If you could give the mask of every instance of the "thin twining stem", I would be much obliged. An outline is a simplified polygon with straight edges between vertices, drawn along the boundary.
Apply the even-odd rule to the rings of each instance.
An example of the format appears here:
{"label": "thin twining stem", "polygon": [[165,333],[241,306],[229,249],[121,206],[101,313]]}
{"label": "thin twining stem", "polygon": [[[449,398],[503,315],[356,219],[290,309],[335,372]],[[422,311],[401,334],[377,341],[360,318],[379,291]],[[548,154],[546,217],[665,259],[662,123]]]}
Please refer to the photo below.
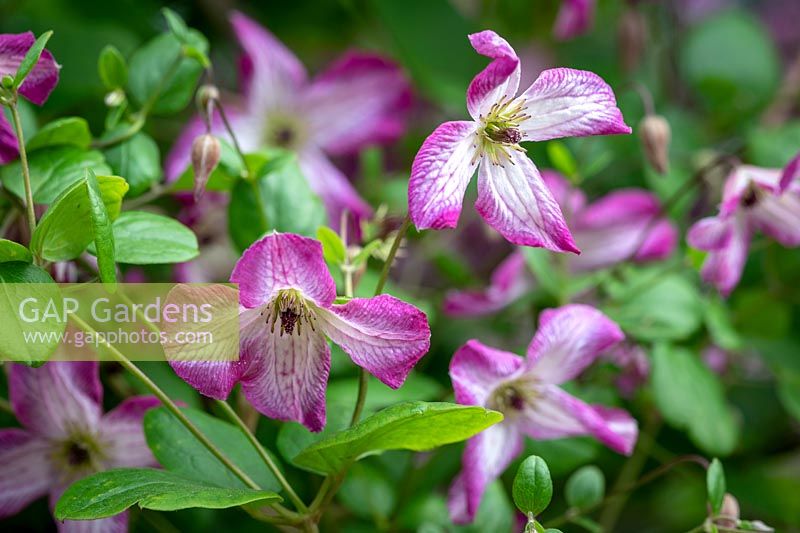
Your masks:
{"label": "thin twining stem", "polygon": [[21,124],[21,119],[18,110],[16,100],[8,107],[10,107],[13,124],[18,143],[20,158],[21,168],[23,176],[26,199],[25,205],[26,209],[28,226],[32,238],[36,225],[36,218],[33,199],[31,180],[24,139]]}

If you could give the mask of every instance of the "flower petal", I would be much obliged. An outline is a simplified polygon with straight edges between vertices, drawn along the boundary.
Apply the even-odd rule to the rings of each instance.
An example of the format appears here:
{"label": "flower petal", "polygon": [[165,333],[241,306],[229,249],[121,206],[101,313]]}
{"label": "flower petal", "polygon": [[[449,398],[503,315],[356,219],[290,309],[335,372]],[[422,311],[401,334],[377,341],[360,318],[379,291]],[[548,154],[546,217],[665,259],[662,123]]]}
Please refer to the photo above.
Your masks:
{"label": "flower petal", "polygon": [[93,431],[97,426],[101,413],[102,389],[99,379],[99,364],[95,362],[50,362],[38,368],[33,368],[20,364],[9,364],[9,395],[15,414],[22,425],[37,435],[56,438],[64,437],[76,428]]}
{"label": "flower petal", "polygon": [[100,439],[104,445],[105,464],[106,468],[157,466],[157,462],[153,456],[145,440],[143,428],[143,418],[147,410],[160,406],[160,402],[157,398],[150,396],[129,397],[102,418],[100,426]]}
{"label": "flower petal", "polygon": [[2,429],[0,433],[0,519],[12,516],[20,511],[33,501],[45,495],[48,491],[55,478],[49,458],[52,453],[52,447],[46,439],[36,437],[22,429]]}
{"label": "flower petal", "polygon": [[557,39],[566,40],[579,36],[589,30],[593,24],[594,18],[595,0],[562,0],[560,9],[558,13],[554,28],[554,34]]}
{"label": "flower petal", "polygon": [[664,218],[652,225],[645,236],[644,241],[634,255],[633,260],[639,262],[662,260],[670,256],[677,246],[678,240],[678,231],[674,224],[669,220]]}
{"label": "flower petal", "polygon": [[247,308],[259,307],[272,299],[279,289],[293,288],[301,290],[306,297],[323,306],[331,303],[336,298],[336,286],[323,259],[322,246],[318,241],[295,234],[283,233],[273,233],[262,238],[247,249],[234,267],[230,281],[239,284],[240,296],[240,303]]}
{"label": "flower petal", "polygon": [[590,306],[579,304],[569,304],[556,309],[548,309],[541,313],[539,328],[527,350],[528,359],[526,363],[529,372],[547,383],[560,384],[577,376],[604,351],[625,338],[619,326],[598,310]]}
{"label": "flower petal", "polygon": [[488,397],[495,388],[514,374],[522,367],[524,360],[517,355],[487,346],[474,339],[469,341],[455,352],[450,362],[449,373],[453,385],[456,401],[463,405],[476,405],[485,406]]}
{"label": "flower petal", "polygon": [[543,169],[540,173],[542,178],[545,183],[568,220],[573,216],[580,212],[585,206],[586,200],[585,194],[577,187],[572,187],[567,179],[557,172],[547,169]]}
{"label": "flower petal", "polygon": [[784,167],[779,185],[780,192],[784,191],[793,183],[800,181],[800,151],[785,167]]}
{"label": "flower petal", "polygon": [[612,88],[601,78],[592,72],[563,68],[544,70],[537,79],[520,97],[525,100],[524,112],[531,117],[521,123],[520,128],[527,141],[541,141],[564,137],[576,137],[594,135],[623,134],[631,133],[631,128],[625,124],[621,111],[617,107],[616,101]]}
{"label": "flower petal", "polygon": [[[27,76],[19,89],[19,93],[35,104],[42,105],[47,99],[58,82],[59,76],[59,68],[50,52],[44,49],[37,63]],[[18,34],[0,34],[0,78],[6,75],[14,75],[19,65],[37,39],[31,31]]]}
{"label": "flower petal", "polygon": [[514,244],[546,248],[555,251],[579,253],[559,206],[546,186],[533,162],[524,154],[511,150],[508,161],[503,165],[496,165],[485,159],[481,164],[479,171],[477,210],[485,220],[508,240]]}
{"label": "flower petal", "polygon": [[492,274],[490,284],[487,288],[479,290],[452,290],[446,294],[443,305],[444,312],[450,316],[463,317],[472,317],[490,314],[506,307],[530,290],[533,281],[528,274],[527,265],[524,255],[517,250],[501,262]]}
{"label": "flower petal", "polygon": [[468,88],[467,95],[467,106],[471,117],[475,120],[487,115],[492,105],[504,98],[510,100],[515,96],[518,88],[520,76],[520,62],[515,52],[508,42],[491,30],[486,30],[481,32],[469,35],[469,40],[476,52],[493,59],[491,63],[473,79]]}
{"label": "flower petal", "polygon": [[415,307],[389,295],[380,295],[369,299],[355,298],[342,305],[333,305],[326,309],[318,309],[319,325],[328,337],[345,351],[356,364],[366,369],[387,385],[395,389],[401,386],[414,365],[426,354],[430,346],[430,330],[426,315]]}
{"label": "flower petal", "polygon": [[128,512],[126,511],[111,517],[93,520],[67,520],[58,524],[58,533],[127,533],[128,529]]}
{"label": "flower petal", "polygon": [[790,190],[777,197],[770,194],[764,195],[753,208],[749,210],[750,219],[755,227],[781,244],[786,247],[795,247],[800,246],[800,196],[798,192]]}
{"label": "flower petal", "polygon": [[345,210],[358,220],[370,219],[373,209],[362,198],[348,179],[328,158],[319,148],[308,146],[300,154],[298,160],[300,167],[312,190],[318,195],[325,205],[329,220],[332,225],[338,225],[342,215]]}
{"label": "flower petal", "polygon": [[0,107],[0,165],[8,163],[14,160],[18,157],[18,146],[17,139],[14,133],[13,128]]}
{"label": "flower petal", "polygon": [[605,445],[621,454],[630,455],[636,442],[638,431],[637,422],[626,412],[622,410],[590,405],[571,395],[554,385],[542,385],[537,387],[537,397],[533,402],[529,402],[521,415],[520,430],[532,438],[544,440],[583,435],[591,435]]}
{"label": "flower petal", "polygon": [[291,334],[281,332],[280,327],[272,331],[268,325],[254,321],[251,326],[242,331],[240,339],[242,356],[251,362],[248,369],[241,379],[243,393],[250,403],[261,413],[276,420],[297,421],[316,433],[322,430],[326,423],[325,393],[330,367],[330,349],[321,331],[311,329],[305,322]]}
{"label": "flower petal", "polygon": [[309,130],[312,134],[312,141],[327,151],[338,154],[355,152],[367,144],[388,142],[400,136],[405,129],[404,116],[410,102],[410,84],[398,65],[376,54],[349,52],[335,62],[324,72],[315,78],[302,95],[300,105],[309,121]]}
{"label": "flower petal", "polygon": [[462,458],[462,471],[451,487],[448,496],[448,506],[451,518],[455,524],[465,524],[473,521],[477,512],[487,486],[501,475],[511,462],[523,451],[523,440],[515,425],[503,421],[485,430],[468,440]]}
{"label": "flower petal", "polygon": [[707,217],[696,222],[692,225],[687,234],[687,241],[689,245],[697,249],[707,251],[718,250],[727,246],[732,236],[734,226],[730,217],[716,216],[718,217]]}
{"label": "flower petal", "polygon": [[[742,216],[733,216],[724,221],[730,226],[725,231],[729,232],[724,244],[711,250],[706,259],[701,270],[701,277],[708,283],[714,284],[723,295],[727,296],[739,282],[746,262],[749,245],[753,233]],[[696,245],[698,240],[690,240],[690,244]]]}
{"label": "flower petal", "polygon": [[720,208],[720,213],[727,216],[739,210],[744,195],[752,184],[765,192],[772,194],[780,194],[782,181],[782,171],[778,169],[763,168],[750,165],[738,165],[726,179],[723,191],[723,196]]}
{"label": "flower petal", "polygon": [[476,154],[475,123],[466,121],[444,122],[424,141],[413,162],[409,184],[409,214],[417,229],[432,229],[452,228],[457,225],[466,189],[477,165]]}

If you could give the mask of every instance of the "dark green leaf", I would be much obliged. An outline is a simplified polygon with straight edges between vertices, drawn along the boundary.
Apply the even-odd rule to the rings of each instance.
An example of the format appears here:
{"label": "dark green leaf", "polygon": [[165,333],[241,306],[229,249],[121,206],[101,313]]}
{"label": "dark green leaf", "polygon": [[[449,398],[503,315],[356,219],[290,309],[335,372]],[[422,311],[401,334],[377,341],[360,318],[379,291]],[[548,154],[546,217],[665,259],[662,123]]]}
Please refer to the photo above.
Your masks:
{"label": "dark green leaf", "polygon": [[581,468],[572,474],[567,481],[565,488],[565,495],[567,503],[572,507],[580,509],[587,509],[597,504],[603,499],[605,492],[605,479],[601,470],[595,466],[589,465]]}
{"label": "dark green leaf", "polygon": [[167,22],[168,27],[172,33],[180,42],[185,44],[190,42],[190,38],[189,29],[181,17],[174,11],[168,8],[162,8],[161,11]]}
{"label": "dark green leaf", "polygon": [[104,154],[108,163],[115,174],[125,177],[130,187],[130,196],[135,197],[148,190],[152,185],[160,180],[162,176],[161,162],[159,148],[153,139],[144,133],[137,133],[135,136],[106,150]]}
{"label": "dark green leaf", "polygon": [[5,262],[21,262],[32,263],[32,255],[29,249],[19,243],[5,239],[0,239],[0,263]]}
{"label": "dark green leaf", "polygon": [[721,510],[726,490],[726,481],[723,467],[720,461],[714,457],[706,473],[706,481],[708,500],[711,506],[713,514],[718,514]]}
{"label": "dark green leaf", "polygon": [[88,200],[91,211],[91,229],[96,252],[99,276],[102,282],[112,284],[116,283],[115,245],[112,227],[112,220],[105,206],[103,195],[96,176],[91,170],[86,170],[86,177]]}
{"label": "dark green leaf", "polygon": [[116,244],[116,259],[119,263],[144,265],[149,264],[162,264],[179,263],[192,260],[199,254],[199,250],[196,236],[191,230],[176,220],[168,217],[147,212],[135,211],[125,211],[113,224],[114,239]]}
{"label": "dark green leaf", "polygon": [[85,119],[78,117],[66,117],[54,121],[47,124],[36,132],[26,143],[26,149],[30,152],[42,148],[51,146],[68,145],[84,149],[88,149],[92,138],[88,124]]}
{"label": "dark green leaf", "polygon": [[391,515],[396,502],[396,488],[388,476],[376,468],[364,463],[355,464],[349,471],[337,495],[338,499],[354,514],[362,518],[371,520],[377,524],[386,524]]}
{"label": "dark green leaf", "polygon": [[13,86],[16,90],[21,86],[25,79],[38,62],[47,43],[54,32],[48,31],[38,37],[30,49],[28,50],[17,68],[14,78]]}
{"label": "dark green leaf", "polygon": [[127,83],[128,79],[128,68],[124,58],[118,49],[112,45],[106,45],[100,53],[98,60],[98,74],[105,88],[110,91],[124,87]]}
{"label": "dark green leaf", "polygon": [[549,470],[545,461],[537,456],[530,456],[523,461],[519,468],[513,481],[512,492],[513,499],[517,507],[522,513],[536,516],[546,509],[552,498],[553,488]]}

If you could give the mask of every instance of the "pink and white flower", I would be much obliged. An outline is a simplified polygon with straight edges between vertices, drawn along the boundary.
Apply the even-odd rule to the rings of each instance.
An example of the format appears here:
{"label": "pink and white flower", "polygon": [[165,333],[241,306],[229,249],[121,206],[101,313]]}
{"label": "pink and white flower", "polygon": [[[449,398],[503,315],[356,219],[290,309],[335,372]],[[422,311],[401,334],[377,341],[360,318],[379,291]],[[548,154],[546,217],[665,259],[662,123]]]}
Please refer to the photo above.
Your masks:
{"label": "pink and white flower", "polygon": [[[58,82],[59,74],[59,68],[50,52],[44,49],[38,62],[28,75],[18,90],[19,94],[35,104],[43,105]],[[32,31],[18,34],[0,34],[0,79],[7,75],[13,76],[25,55],[35,42],[36,39]],[[18,142],[12,126],[7,119],[0,105],[0,164],[5,164],[17,158],[18,154]]]}
{"label": "pink and white flower", "polygon": [[541,313],[539,329],[528,348],[526,358],[486,346],[472,339],[456,352],[450,364],[450,374],[458,404],[478,405],[503,412],[504,420],[470,439],[464,451],[461,473],[452,484],[449,495],[450,517],[457,523],[467,523],[473,520],[487,486],[500,475],[522,450],[525,435],[535,439],[553,439],[582,435],[591,435],[610,448],[626,455],[632,452],[638,433],[637,423],[626,411],[588,404],[564,391],[559,385],[576,377],[603,352],[622,340],[625,336],[617,325],[596,309],[583,305],[569,305]]}
{"label": "pink and white flower", "polygon": [[[582,251],[581,255],[567,257],[568,269],[574,273],[596,271],[624,261],[646,262],[664,259],[672,253],[678,241],[678,230],[662,213],[660,202],[652,193],[639,189],[623,189],[610,193],[587,205],[584,193],[571,185],[556,172],[544,170],[542,178],[560,207],[573,231],[575,241]],[[490,314],[506,307],[533,289],[536,283],[529,271],[523,253],[516,250],[492,272],[489,286],[483,289],[449,291],[444,300],[444,311],[451,316],[478,316]]]}
{"label": "pink and white flower", "polygon": [[800,155],[782,169],[771,169],[741,164],[733,170],[726,180],[718,215],[701,219],[692,226],[687,235],[687,241],[692,247],[709,252],[700,272],[704,280],[715,285],[725,297],[737,286],[744,269],[751,239],[758,230],[787,248],[800,246]]}
{"label": "pink and white flower", "polygon": [[557,39],[566,40],[576,37],[586,32],[592,27],[594,20],[595,4],[595,0],[562,0],[560,9],[554,27],[554,34]]}
{"label": "pink and white flower", "polygon": [[[9,394],[12,407],[23,429],[0,429],[0,518],[12,516],[40,497],[49,494],[51,509],[69,484],[94,473],[111,468],[158,466],[145,441],[142,422],[145,411],[160,404],[155,397],[131,397],[106,414],[102,412],[102,386],[99,379],[99,364],[95,362],[50,362],[39,368],[32,368],[19,364],[8,364]],[[89,521],[66,521],[58,525],[61,532],[127,532],[127,512],[108,518]]]}
{"label": "pink and white flower", "polygon": [[467,94],[467,108],[473,120],[448,122],[439,126],[423,143],[413,162],[409,188],[409,213],[418,230],[452,228],[457,225],[467,185],[478,168],[478,194],[476,209],[488,223],[512,243],[579,253],[560,209],[535,166],[519,143],[523,141],[543,141],[562,137],[630,133],[631,129],[624,122],[611,88],[595,73],[564,68],[545,70],[527,90],[516,97],[520,76],[520,60],[505,39],[489,30],[468,36],[473,47],[479,54],[490,57],[493,61],[471,81]]}
{"label": "pink and white flower", "polygon": [[[250,18],[238,12],[232,15],[231,23],[244,53],[240,64],[243,101],[225,107],[243,151],[250,152],[267,146],[286,148],[296,152],[303,172],[311,187],[325,203],[331,221],[337,224],[344,209],[358,218],[369,217],[372,209],[359,195],[343,173],[329,160],[328,156],[355,153],[367,144],[388,142],[400,136],[405,128],[404,117],[409,101],[410,90],[408,81],[396,64],[376,54],[360,52],[348,52],[310,82],[299,59],[268,31]],[[194,139],[206,131],[201,117],[196,117],[181,134],[165,163],[167,180],[174,180],[186,169],[190,161],[191,145]],[[220,119],[212,123],[213,134],[227,139]]]}
{"label": "pink and white flower", "polygon": [[241,383],[244,395],[259,412],[274,419],[299,421],[313,431],[320,431],[326,422],[325,393],[330,367],[330,349],[327,338],[339,345],[355,362],[392,388],[400,387],[415,364],[429,350],[430,330],[425,314],[415,307],[388,295],[382,295],[371,298],[354,298],[342,304],[335,303],[336,287],[323,259],[322,248],[318,241],[297,235],[274,233],[259,240],[245,251],[231,275],[231,281],[239,284],[240,318],[240,359],[232,362],[183,361],[170,363],[178,375],[204,395],[224,400],[236,383]]}

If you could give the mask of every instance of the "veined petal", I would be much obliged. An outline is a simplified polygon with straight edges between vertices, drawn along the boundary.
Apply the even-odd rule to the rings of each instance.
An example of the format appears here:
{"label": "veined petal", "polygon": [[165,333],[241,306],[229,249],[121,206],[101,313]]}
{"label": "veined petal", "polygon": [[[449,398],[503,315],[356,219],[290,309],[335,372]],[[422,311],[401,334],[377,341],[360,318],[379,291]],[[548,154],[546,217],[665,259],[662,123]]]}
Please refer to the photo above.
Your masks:
{"label": "veined petal", "polygon": [[613,450],[625,455],[632,453],[638,434],[638,424],[626,411],[587,404],[554,385],[541,385],[536,388],[537,394],[535,399],[527,404],[521,415],[519,426],[521,431],[532,438],[544,440],[584,435],[590,435]]}
{"label": "veined petal", "polygon": [[150,396],[129,397],[102,418],[100,425],[100,435],[99,440],[104,444],[103,454],[106,458],[105,463],[107,468],[157,466],[157,462],[151,452],[146,442],[143,429],[143,418],[147,410],[160,406],[160,402],[157,398]]}
{"label": "veined petal", "polygon": [[51,444],[45,439],[37,437],[21,429],[1,429],[0,434],[0,519],[12,516],[20,511],[33,501],[45,495],[54,481],[55,475],[52,470],[50,459],[52,452]]}
{"label": "veined petal", "polygon": [[430,346],[430,330],[426,315],[415,307],[389,295],[380,295],[369,299],[355,298],[342,305],[333,305],[326,309],[318,309],[319,326],[330,339],[344,350],[356,364],[366,369],[387,385],[395,389],[401,386],[414,365],[426,354]]}
{"label": "veined petal", "polygon": [[230,281],[239,284],[240,296],[240,303],[247,308],[259,307],[271,300],[279,289],[295,288],[301,290],[304,296],[323,306],[329,305],[336,298],[336,286],[323,259],[322,246],[318,241],[295,234],[283,233],[273,233],[262,238],[247,249],[234,267]]}
{"label": "veined petal", "polygon": [[475,405],[486,406],[488,398],[492,391],[519,371],[525,361],[517,355],[487,346],[474,339],[469,341],[455,352],[451,360],[449,371],[454,390],[456,401],[464,405]]}
{"label": "veined petal", "polygon": [[510,100],[515,96],[518,89],[520,74],[520,62],[514,50],[507,41],[491,30],[486,30],[481,32],[469,35],[469,40],[476,52],[493,60],[486,68],[473,79],[468,88],[467,95],[467,106],[471,117],[475,120],[487,115],[492,105],[504,98]]}
{"label": "veined petal", "polygon": [[451,486],[448,497],[448,506],[451,518],[456,524],[465,524],[473,521],[487,486],[501,475],[511,462],[522,452],[523,440],[516,426],[502,421],[468,440],[462,458],[462,471]]}
{"label": "veined petal", "polygon": [[36,435],[58,438],[68,435],[76,429],[93,431],[97,426],[101,413],[102,389],[99,379],[99,364],[95,362],[50,362],[38,368],[33,368],[20,364],[9,364],[9,396],[15,413],[20,423]]}
{"label": "veined petal", "polygon": [[766,194],[749,211],[749,217],[755,227],[781,244],[786,247],[795,247],[800,246],[800,194],[796,191],[789,190],[778,196]]}
{"label": "veined petal", "polygon": [[534,282],[528,274],[526,261],[523,254],[517,251],[508,256],[495,270],[492,274],[490,284],[487,288],[478,290],[452,290],[447,293],[443,304],[444,312],[450,316],[467,317],[480,316],[493,313],[507,306],[527,292],[528,292]]}
{"label": "veined petal", "polygon": [[[732,216],[725,222],[730,225],[726,231],[730,232],[722,245],[711,250],[706,259],[701,270],[701,275],[705,282],[714,284],[723,295],[727,296],[739,282],[746,262],[752,232],[743,216]],[[690,239],[690,244],[694,245]]]}
{"label": "veined petal", "polygon": [[7,119],[2,109],[0,109],[0,165],[5,164],[14,160],[18,157],[18,146],[17,139],[14,133],[13,128]]}
{"label": "veined petal", "polygon": [[687,234],[687,241],[689,245],[697,249],[708,251],[718,250],[727,246],[732,236],[734,227],[733,217],[727,217],[717,216],[702,219],[693,224]]}
{"label": "veined petal", "polygon": [[508,160],[502,165],[496,165],[485,159],[480,165],[476,209],[487,222],[513,244],[546,248],[555,251],[580,253],[564,220],[562,212],[532,161],[524,154],[511,149]]}
{"label": "veined petal", "polygon": [[576,37],[584,33],[591,28],[594,18],[595,0],[562,0],[560,9],[558,13],[554,28],[554,34],[557,39],[566,40]]}
{"label": "veined petal", "polygon": [[409,184],[409,214],[416,227],[421,230],[431,228],[435,229],[452,228],[457,225],[466,189],[478,163],[476,155],[477,151],[475,133],[477,125],[470,121],[444,122],[424,141],[413,162]]}
{"label": "veined petal", "polygon": [[312,133],[312,141],[327,151],[338,154],[355,152],[367,144],[387,142],[398,138],[405,129],[404,115],[410,101],[410,84],[398,65],[379,55],[360,52],[349,52],[339,59],[324,72],[315,78],[302,95],[300,105],[309,121],[309,129]]}
{"label": "veined petal", "polygon": [[576,137],[594,135],[623,134],[631,133],[631,128],[625,124],[621,111],[617,107],[616,101],[612,88],[601,78],[592,72],[563,68],[544,70],[537,79],[520,97],[525,100],[524,112],[531,117],[521,123],[520,128],[526,140],[541,141],[564,137]]}
{"label": "veined petal", "polygon": [[[59,76],[59,68],[50,52],[44,49],[37,63],[27,76],[19,89],[19,93],[35,104],[42,105],[47,99],[58,82]],[[36,38],[32,32],[26,32],[18,34],[0,34],[0,78],[6,75],[14,75],[25,55],[35,42]]]}
{"label": "veined petal", "polygon": [[603,352],[625,338],[619,326],[595,308],[580,304],[569,304],[556,309],[549,309],[541,312],[539,328],[527,350],[526,371],[547,383],[559,384],[572,379],[578,375]]}
{"label": "veined petal", "polygon": [[359,221],[370,218],[372,214],[372,209],[360,195],[348,179],[328,158],[318,147],[308,146],[300,154],[298,160],[300,167],[312,190],[318,195],[325,205],[329,220],[332,225],[338,225],[342,214],[346,210]]}
{"label": "veined petal", "polygon": [[800,181],[800,152],[784,167],[779,186],[780,192],[786,191],[790,184]]}
{"label": "veined petal", "polygon": [[276,420],[297,421],[316,433],[322,430],[326,421],[325,393],[330,367],[330,348],[319,326],[314,330],[307,323],[303,323],[290,334],[277,327],[272,331],[269,324],[253,321],[251,326],[241,332],[240,341],[242,356],[251,362],[248,369],[241,379],[243,393],[250,403],[261,413]]}
{"label": "veined petal", "polygon": [[741,206],[743,198],[749,187],[754,186],[760,190],[772,194],[779,194],[781,190],[782,171],[778,169],[763,168],[750,165],[738,165],[729,175],[725,183],[722,201],[720,207],[720,213],[726,216],[736,212]]}

